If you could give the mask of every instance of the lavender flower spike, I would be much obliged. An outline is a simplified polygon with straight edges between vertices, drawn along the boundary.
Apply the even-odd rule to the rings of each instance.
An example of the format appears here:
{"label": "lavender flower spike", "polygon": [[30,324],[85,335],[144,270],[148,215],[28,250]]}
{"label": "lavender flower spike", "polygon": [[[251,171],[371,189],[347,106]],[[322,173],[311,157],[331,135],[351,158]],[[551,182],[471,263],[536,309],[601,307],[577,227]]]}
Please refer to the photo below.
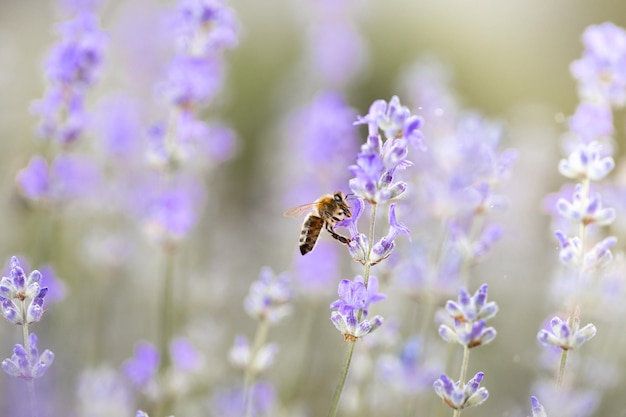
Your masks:
{"label": "lavender flower spike", "polygon": [[275,275],[273,271],[268,267],[264,267],[260,272],[259,279],[251,284],[249,294],[244,301],[244,307],[247,313],[252,317],[256,319],[267,319],[271,323],[276,323],[291,314],[292,307],[289,303],[292,297],[292,292],[289,281],[289,277],[285,274]]}
{"label": "lavender flower spike", "polygon": [[32,332],[29,336],[29,350],[20,344],[15,345],[11,358],[3,360],[1,365],[3,370],[11,376],[27,380],[37,379],[41,377],[51,365],[54,359],[54,353],[46,349],[40,356],[37,347],[37,336]]}
{"label": "lavender flower spike", "polygon": [[472,322],[480,319],[485,320],[494,317],[498,310],[498,305],[494,302],[487,302],[487,294],[488,288],[487,284],[483,284],[471,297],[465,289],[460,290],[457,302],[450,300],[447,302],[445,307],[448,314],[453,318],[460,321]]}
{"label": "lavender flower spike", "polygon": [[540,330],[537,335],[538,341],[545,345],[549,345],[559,347],[564,350],[571,350],[579,347],[589,340],[594,337],[597,331],[595,326],[590,323],[579,330],[580,320],[578,317],[574,317],[572,325],[558,317],[554,317],[550,322],[552,333],[544,329]]}
{"label": "lavender flower spike", "polygon": [[547,417],[547,415],[543,407],[535,396],[531,396],[532,416],[533,417]]}
{"label": "lavender flower spike", "polygon": [[[43,307],[44,299],[47,293],[47,288],[41,288],[41,282],[42,278],[41,274],[38,270],[34,270],[26,277],[24,270],[21,267],[18,258],[13,256],[10,262],[10,277],[3,277],[0,281],[0,299],[1,313],[5,319],[14,324],[22,325],[26,323],[32,323],[40,320],[44,311]],[[27,307],[24,311],[24,303]]]}
{"label": "lavender flower spike", "polygon": [[446,374],[442,374],[440,378],[436,380],[433,384],[434,389],[438,396],[450,407],[457,410],[482,404],[488,397],[488,391],[483,387],[479,387],[484,376],[484,372],[479,372],[466,384],[462,384],[461,381],[453,382]]}

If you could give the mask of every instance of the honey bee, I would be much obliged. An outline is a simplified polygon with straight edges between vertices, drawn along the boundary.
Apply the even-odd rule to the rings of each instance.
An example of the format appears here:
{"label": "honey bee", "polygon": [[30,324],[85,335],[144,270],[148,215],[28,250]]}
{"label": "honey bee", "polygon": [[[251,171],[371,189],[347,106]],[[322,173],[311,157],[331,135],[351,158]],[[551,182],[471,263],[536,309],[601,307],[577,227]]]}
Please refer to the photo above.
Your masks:
{"label": "honey bee", "polygon": [[312,203],[304,204],[293,208],[285,212],[285,216],[295,217],[303,214],[309,212],[303,223],[299,243],[300,252],[303,256],[313,250],[323,226],[328,231],[333,238],[344,244],[348,244],[351,240],[335,232],[334,227],[341,220],[351,217],[351,212],[345,196],[342,192],[338,191],[332,194],[328,194],[321,197]]}

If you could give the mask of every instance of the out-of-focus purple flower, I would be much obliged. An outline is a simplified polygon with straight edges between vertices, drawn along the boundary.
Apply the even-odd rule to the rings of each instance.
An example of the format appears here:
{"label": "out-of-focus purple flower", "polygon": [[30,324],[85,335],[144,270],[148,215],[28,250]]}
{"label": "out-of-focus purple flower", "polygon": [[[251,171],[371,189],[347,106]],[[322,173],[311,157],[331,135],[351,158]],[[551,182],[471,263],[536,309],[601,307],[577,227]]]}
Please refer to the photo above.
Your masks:
{"label": "out-of-focus purple flower", "polygon": [[37,379],[41,377],[51,365],[54,359],[54,353],[47,349],[40,355],[37,346],[37,336],[32,332],[29,336],[28,348],[19,344],[15,345],[11,358],[2,361],[2,369],[11,376],[27,380]]}
{"label": "out-of-focus purple flower", "polygon": [[547,417],[547,415],[544,409],[544,408],[535,396],[531,396],[530,400],[531,400],[532,413],[532,417]]}
{"label": "out-of-focus purple flower", "polygon": [[178,4],[178,13],[176,23],[178,41],[182,50],[190,55],[203,56],[212,55],[222,50],[235,47],[238,42],[238,24],[235,14],[232,9],[226,6],[227,2],[223,0],[181,0]]}
{"label": "out-of-focus purple flower", "polygon": [[259,279],[251,284],[249,293],[244,302],[244,307],[247,313],[253,318],[259,320],[267,320],[271,323],[276,323],[291,314],[292,308],[290,302],[293,296],[293,292],[291,286],[289,276],[284,273],[276,276],[270,267],[263,267],[259,274]]}
{"label": "out-of-focus purple flower", "polygon": [[197,199],[193,194],[195,190],[191,187],[187,188],[183,187],[169,189],[153,196],[146,206],[143,221],[148,234],[158,241],[178,241],[184,238],[190,231],[195,224],[197,219]]}
{"label": "out-of-focus purple flower", "polygon": [[0,301],[3,317],[13,324],[22,325],[26,323],[32,323],[40,320],[44,312],[43,304],[48,288],[41,286],[42,274],[37,270],[33,270],[27,277],[17,257],[13,256],[10,262],[10,272],[9,277],[3,277],[0,281]]}
{"label": "out-of-focus purple flower", "polygon": [[322,175],[320,179],[319,192],[325,192],[329,189],[338,189],[342,187],[344,181],[348,179],[345,166],[349,161],[348,156],[354,154],[357,150],[357,129],[351,124],[355,117],[355,112],[347,104],[344,98],[338,93],[331,91],[325,91],[317,94],[312,101],[303,107],[298,109],[288,118],[285,128],[285,135],[288,139],[286,146],[297,158],[300,172],[307,177]]}
{"label": "out-of-focus purple flower", "polygon": [[431,388],[438,375],[433,366],[426,363],[423,359],[421,340],[417,337],[413,337],[408,340],[401,350],[398,355],[384,355],[379,358],[377,365],[377,373],[382,382],[386,384],[390,384],[397,391],[405,394],[412,395],[419,393]]}
{"label": "out-of-focus purple flower", "polygon": [[54,84],[80,90],[92,84],[95,80],[103,60],[103,52],[105,41],[105,36],[100,30],[97,15],[85,12],[77,15],[76,19],[62,23],[58,26],[58,30],[62,37],[62,41],[51,50],[46,66],[48,79]]}
{"label": "out-of-focus purple flower", "polygon": [[54,270],[51,265],[47,264],[39,268],[42,277],[40,282],[45,285],[48,289],[46,297],[46,301],[48,304],[62,301],[65,299],[67,291],[64,281],[59,278],[56,274]]}
{"label": "out-of-focus purple flower", "polygon": [[571,73],[578,82],[578,93],[581,98],[592,101],[603,101],[619,107],[623,106],[626,102],[626,31],[610,22],[589,26],[583,34],[582,38],[585,48],[582,58],[573,62],[570,67]]}
{"label": "out-of-focus purple flower", "polygon": [[488,397],[488,391],[483,387],[479,387],[484,376],[484,372],[478,372],[474,377],[465,384],[460,381],[453,382],[446,374],[442,374],[440,378],[436,380],[433,384],[434,389],[437,394],[447,405],[453,409],[458,410],[482,404]]}
{"label": "out-of-focus purple flower", "polygon": [[61,155],[55,160],[50,169],[43,157],[37,156],[33,157],[26,168],[22,169],[17,176],[17,182],[24,196],[35,201],[46,202],[60,202],[92,196],[98,188],[101,180],[100,172],[93,162],[85,158],[72,155]]}
{"label": "out-of-focus purple flower", "polygon": [[315,251],[310,252],[307,256],[297,256],[295,263],[295,276],[302,293],[308,296],[316,294],[321,295],[334,290],[336,282],[336,272],[339,267],[339,256],[336,245],[330,242],[321,241],[316,244]]}
{"label": "out-of-focus purple flower", "polygon": [[584,144],[570,154],[567,159],[562,159],[559,164],[559,171],[564,177],[580,180],[589,179],[593,181],[597,181],[601,180],[614,168],[615,164],[613,158],[609,155],[607,156],[602,153],[602,146],[598,141],[594,141],[588,144]]}
{"label": "out-of-focus purple flower", "polygon": [[350,82],[364,66],[367,59],[366,47],[361,36],[350,23],[344,21],[326,19],[316,24],[309,30],[309,66],[312,70],[313,75],[320,78],[326,84],[339,87]]}
{"label": "out-of-focus purple flower", "polygon": [[204,363],[204,359],[200,352],[197,350],[188,338],[178,337],[171,341],[169,345],[170,356],[174,367],[184,372],[191,372],[200,369]]}
{"label": "out-of-focus purple flower", "polygon": [[612,236],[607,237],[597,243],[589,250],[583,254],[583,250],[579,236],[567,237],[562,231],[556,231],[555,235],[561,247],[559,254],[559,258],[563,264],[574,269],[582,269],[584,271],[605,267],[612,259],[612,255],[610,248],[617,243],[617,239]]}
{"label": "out-of-focus purple flower", "polygon": [[[240,388],[233,388],[217,392],[211,399],[213,415],[224,417],[240,417],[246,415],[246,408],[244,390]],[[251,392],[250,396],[252,409],[250,416],[255,417],[267,415],[275,402],[276,398],[275,390],[270,383],[263,381],[259,381],[250,388]]]}
{"label": "out-of-focus purple flower", "polygon": [[216,59],[204,59],[187,56],[177,56],[171,63],[168,69],[166,81],[159,88],[160,92],[166,101],[175,106],[183,108],[189,108],[209,101],[218,91],[222,84],[223,78],[223,70],[221,62]]}
{"label": "out-of-focus purple flower", "polygon": [[599,226],[604,226],[613,222],[616,215],[615,209],[611,208],[603,208],[600,194],[598,192],[594,197],[590,198],[582,193],[582,184],[577,184],[571,203],[567,200],[562,198],[558,200],[557,207],[559,214],[563,217],[573,222],[580,223],[584,225],[595,224]]}
{"label": "out-of-focus purple flower", "polygon": [[263,372],[272,365],[279,349],[278,345],[274,343],[265,344],[254,351],[250,345],[246,337],[242,335],[237,335],[233,346],[229,352],[229,359],[232,365],[243,370],[248,370],[256,374]]}
{"label": "out-of-focus purple flower", "polygon": [[139,342],[135,348],[135,356],[125,361],[122,366],[122,371],[128,380],[137,388],[142,388],[152,381],[156,374],[160,361],[160,355],[155,346],[148,342]]}
{"label": "out-of-focus purple flower", "polygon": [[109,155],[117,160],[126,160],[137,154],[140,148],[141,127],[138,103],[128,96],[118,95],[120,96],[110,97],[105,99],[99,103],[96,119],[97,119],[97,132],[101,139],[102,149]]}
{"label": "out-of-focus purple flower", "polygon": [[[557,387],[554,381],[542,380],[532,386],[532,391],[536,393],[538,398],[542,398],[542,403],[552,416],[557,409],[559,417],[591,417],[597,409],[600,402],[600,394],[597,389],[589,389],[577,390],[570,388]],[[544,417],[545,415],[538,415]]]}
{"label": "out-of-focus purple flower", "polygon": [[45,159],[39,155],[35,155],[30,160],[27,166],[21,170],[19,172],[16,180],[20,190],[26,198],[33,200],[40,200],[47,197],[50,189],[50,179],[48,169],[48,165]]}
{"label": "out-of-focus purple flower", "polygon": [[595,140],[612,137],[614,131],[613,116],[611,108],[607,103],[600,103],[584,101],[578,104],[575,114],[569,118],[569,129],[578,136],[585,145]]}
{"label": "out-of-focus purple flower", "polygon": [[74,20],[68,21],[59,25],[58,30],[61,35],[62,39],[51,51],[46,62],[46,73],[50,84],[43,98],[33,102],[31,110],[42,118],[39,130],[41,136],[55,140],[63,144],[75,141],[80,135],[87,124],[87,119],[84,107],[84,97],[86,90],[97,78],[102,62],[105,38],[99,27],[96,15],[90,12],[80,12]]}
{"label": "out-of-focus purple flower", "polygon": [[77,414],[83,416],[96,416],[105,415],[114,416],[131,415],[132,411],[135,407],[133,395],[130,388],[122,376],[115,370],[107,366],[101,366],[97,368],[84,370],[81,374],[78,380],[77,387],[78,410]]}
{"label": "out-of-focus purple flower", "polygon": [[579,347],[589,340],[594,337],[597,331],[595,326],[590,323],[579,329],[580,323],[580,318],[575,316],[571,324],[558,317],[554,317],[550,322],[551,328],[551,332],[544,329],[540,330],[537,335],[537,339],[543,344],[558,347],[564,350],[571,350]]}

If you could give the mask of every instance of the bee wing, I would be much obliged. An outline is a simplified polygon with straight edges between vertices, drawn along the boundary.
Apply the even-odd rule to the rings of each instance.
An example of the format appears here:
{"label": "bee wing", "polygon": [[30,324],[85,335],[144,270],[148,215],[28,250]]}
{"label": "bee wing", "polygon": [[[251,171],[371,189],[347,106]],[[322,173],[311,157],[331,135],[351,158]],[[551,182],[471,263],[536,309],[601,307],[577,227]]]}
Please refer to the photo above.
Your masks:
{"label": "bee wing", "polygon": [[284,216],[291,217],[298,217],[307,214],[316,208],[318,203],[316,202],[312,202],[314,203],[309,203],[297,206],[292,208],[288,210],[284,213]]}

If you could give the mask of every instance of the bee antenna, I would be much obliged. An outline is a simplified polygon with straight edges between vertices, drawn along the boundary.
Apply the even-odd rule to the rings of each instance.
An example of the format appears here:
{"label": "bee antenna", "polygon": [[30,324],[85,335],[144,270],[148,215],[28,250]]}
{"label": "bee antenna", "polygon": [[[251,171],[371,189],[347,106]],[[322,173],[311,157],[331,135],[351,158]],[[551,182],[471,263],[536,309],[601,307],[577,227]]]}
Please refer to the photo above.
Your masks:
{"label": "bee antenna", "polygon": [[353,193],[349,193],[347,194],[346,195],[346,199],[349,200],[356,198],[356,195]]}

